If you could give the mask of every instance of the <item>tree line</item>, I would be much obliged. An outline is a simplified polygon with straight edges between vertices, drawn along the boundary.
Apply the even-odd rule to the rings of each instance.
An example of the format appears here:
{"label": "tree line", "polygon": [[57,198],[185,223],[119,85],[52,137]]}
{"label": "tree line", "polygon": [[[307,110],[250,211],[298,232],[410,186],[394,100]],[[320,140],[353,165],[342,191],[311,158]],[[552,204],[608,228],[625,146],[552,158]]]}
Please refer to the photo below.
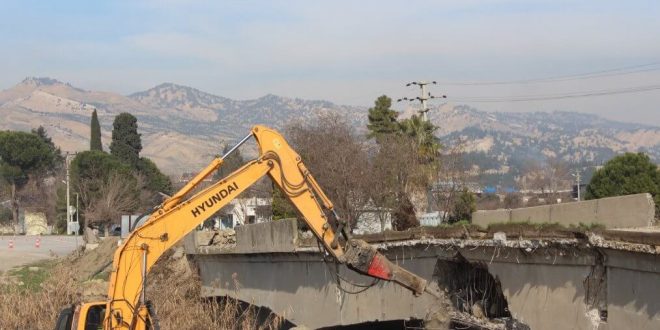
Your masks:
{"label": "tree line", "polygon": [[98,226],[106,228],[110,224],[117,223],[122,215],[140,213],[160,203],[162,194],[172,194],[172,184],[170,179],[159,170],[155,163],[148,158],[140,156],[142,148],[141,135],[138,131],[138,125],[137,118],[129,113],[120,113],[114,118],[109,153],[103,151],[100,126],[96,110],[93,111],[90,126],[90,150],[77,153],[70,166],[71,178],[71,184],[75,193],[79,194],[82,206],[80,212],[86,226]]}
{"label": "tree line", "polygon": [[[365,133],[350,124],[345,118],[332,114],[322,115],[313,123],[293,122],[284,129],[286,137],[305,162],[344,218],[354,227],[362,214],[371,213],[382,228],[390,216],[395,230],[401,230],[420,225],[416,214],[427,209],[439,210],[445,222],[453,222],[470,219],[476,208],[476,197],[465,185],[469,165],[462,154],[460,145],[443,145],[435,135],[436,126],[416,115],[403,119],[393,108],[391,99],[384,95],[376,99],[369,111]],[[77,153],[70,164],[72,194],[80,197],[81,225],[104,227],[117,222],[122,214],[140,213],[159,203],[164,195],[171,194],[173,189],[171,180],[161,172],[153,161],[140,155],[142,144],[137,118],[129,113],[121,113],[114,118],[108,153],[103,148],[100,124],[96,110],[91,115],[89,150]],[[0,202],[9,201],[0,206],[0,220],[11,220],[11,224],[18,224],[19,208],[26,206],[39,206],[46,211],[49,219],[56,218],[56,227],[61,233],[66,227],[66,190],[62,182],[66,168],[64,157],[42,126],[29,132],[0,131]],[[657,165],[642,153],[626,153],[612,159],[595,172],[586,189],[585,199],[599,198],[645,192],[652,194],[657,208],[660,203],[660,176]],[[296,212],[283,195],[262,182],[258,190],[272,189],[272,206],[258,212],[272,214],[274,219],[296,216]],[[244,163],[240,153],[234,153],[215,175],[216,180],[225,176]],[[516,207],[521,205],[519,196],[508,196],[498,207]],[[548,170],[556,176],[564,167],[548,165]],[[557,183],[553,181],[547,184],[551,187]]]}
{"label": "tree line", "polygon": [[[81,225],[104,227],[117,222],[122,214],[132,214],[146,210],[160,202],[161,194],[172,194],[172,184],[169,178],[161,172],[153,161],[140,155],[142,145],[136,117],[128,113],[121,113],[114,118],[112,133],[112,140],[109,146],[109,153],[104,151],[101,136],[101,130],[96,109],[91,115],[90,130],[90,148],[86,151],[78,152],[69,164],[70,174],[71,198],[79,196],[79,214]],[[33,207],[44,211],[49,219],[55,219],[56,232],[66,231],[66,188],[65,184],[66,160],[60,149],[55,146],[42,126],[30,132],[10,131],[0,131],[0,197],[7,195],[10,201],[11,223],[16,226],[19,221],[19,208],[24,207]]]}
{"label": "tree line", "polygon": [[[293,147],[299,154],[340,213],[353,228],[362,214],[370,213],[383,229],[386,221],[391,218],[394,229],[401,230],[420,225],[415,213],[428,206],[427,192],[437,178],[444,157],[441,153],[442,145],[434,134],[437,127],[416,115],[403,119],[399,118],[399,113],[392,109],[392,100],[384,95],[378,98],[369,110],[366,134],[361,134],[343,117],[333,114],[320,115],[313,123],[294,122],[285,129],[285,135]],[[467,220],[475,207],[475,198],[470,192],[461,190],[453,195],[447,209],[451,221]],[[275,219],[295,215],[294,210],[275,189],[273,201],[273,215]],[[432,200],[435,205],[445,204],[438,200]],[[443,195],[437,194],[437,198],[447,198]]]}
{"label": "tree line", "polygon": [[[322,115],[313,123],[294,122],[286,128],[285,134],[292,145],[301,155],[307,166],[314,175],[340,212],[353,227],[363,213],[377,214],[383,228],[385,218],[390,216],[395,230],[401,230],[420,225],[416,215],[427,210],[437,210],[443,222],[470,221],[478,201],[488,205],[494,197],[497,207],[510,208],[523,207],[522,196],[515,193],[508,194],[502,202],[498,196],[483,194],[478,198],[467,186],[470,164],[468,159],[463,156],[461,140],[452,145],[443,145],[435,136],[436,126],[416,115],[401,120],[399,113],[391,108],[392,100],[384,95],[377,99],[369,110],[366,134],[361,133],[344,118],[330,114]],[[656,203],[656,214],[660,214],[660,173],[657,166],[644,153],[626,153],[613,158],[600,169],[596,170],[591,180],[587,185],[584,199],[591,199],[639,193],[651,193]],[[570,183],[568,165],[557,158],[549,158],[547,166],[530,172],[545,174],[538,179],[544,182],[529,182],[547,188],[550,195],[555,196],[560,183]],[[274,189],[273,206],[274,219],[295,216],[295,212],[278,191]],[[534,205],[534,196],[528,205]]]}

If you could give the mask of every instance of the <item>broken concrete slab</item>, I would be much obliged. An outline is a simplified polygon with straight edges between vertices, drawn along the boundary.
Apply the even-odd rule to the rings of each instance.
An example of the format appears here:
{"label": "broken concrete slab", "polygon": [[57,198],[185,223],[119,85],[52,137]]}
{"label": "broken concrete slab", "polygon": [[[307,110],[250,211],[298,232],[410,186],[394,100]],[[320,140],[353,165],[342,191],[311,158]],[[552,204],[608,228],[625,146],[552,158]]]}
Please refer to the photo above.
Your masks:
{"label": "broken concrete slab", "polygon": [[282,252],[291,252],[296,251],[298,230],[297,229],[297,223],[295,219],[283,219],[277,221],[246,225],[236,227],[236,242],[235,253],[259,253]]}

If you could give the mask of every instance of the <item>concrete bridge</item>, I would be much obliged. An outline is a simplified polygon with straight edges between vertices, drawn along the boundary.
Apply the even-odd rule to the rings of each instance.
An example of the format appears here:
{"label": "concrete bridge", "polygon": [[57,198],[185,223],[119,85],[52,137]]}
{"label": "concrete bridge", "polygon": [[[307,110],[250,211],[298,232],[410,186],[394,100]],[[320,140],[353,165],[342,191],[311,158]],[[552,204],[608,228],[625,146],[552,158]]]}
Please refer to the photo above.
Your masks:
{"label": "concrete bridge", "polygon": [[[387,257],[439,286],[447,295],[440,301],[427,295],[416,297],[407,290],[389,282],[376,282],[326,260],[313,239],[298,230],[293,220],[238,227],[234,238],[225,233],[197,232],[186,240],[186,251],[198,263],[203,286],[203,295],[209,297],[232,297],[255,306],[264,307],[295,325],[318,328],[347,325],[378,326],[395,321],[402,325],[448,326],[452,321],[480,328],[583,329],[660,329],[660,232],[652,228],[629,230],[569,228],[555,225],[541,226],[532,224],[504,223],[486,230],[473,226],[442,228],[421,228],[407,232],[393,232],[363,237],[379,248]],[[628,200],[639,207],[640,198]],[[649,211],[636,209],[636,215]]]}

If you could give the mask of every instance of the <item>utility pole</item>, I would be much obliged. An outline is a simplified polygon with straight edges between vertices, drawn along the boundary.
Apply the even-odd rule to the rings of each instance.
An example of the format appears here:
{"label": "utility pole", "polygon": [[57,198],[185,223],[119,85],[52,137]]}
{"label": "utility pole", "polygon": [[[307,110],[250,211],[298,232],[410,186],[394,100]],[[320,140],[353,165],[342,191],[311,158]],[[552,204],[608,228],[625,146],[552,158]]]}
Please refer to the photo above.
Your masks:
{"label": "utility pole", "polygon": [[79,223],[79,193],[76,193],[76,223],[80,224]]}
{"label": "utility pole", "polygon": [[580,170],[578,169],[576,169],[575,173],[571,175],[574,176],[576,178],[577,188],[577,201],[580,201],[581,199],[581,193],[580,182],[581,184]]}
{"label": "utility pole", "polygon": [[65,156],[66,176],[66,200],[67,208],[66,206],[67,216],[67,236],[70,232],[71,215],[70,202],[70,174],[69,163],[70,165],[69,156],[69,152],[67,152]]}
{"label": "utility pole", "polygon": [[[66,176],[66,193],[67,215],[67,235],[73,232],[77,236],[79,229],[79,223],[76,221],[75,223],[73,220],[72,208],[70,194],[70,167],[71,159],[70,161],[71,156],[74,156],[78,153],[71,153],[67,152],[65,156]],[[77,206],[76,204],[76,214],[78,214],[78,196],[76,199]]]}
{"label": "utility pole", "polygon": [[421,104],[421,108],[418,112],[422,114],[422,120],[428,121],[427,112],[430,110],[427,105],[427,101],[430,99],[441,98],[446,98],[446,95],[438,96],[434,96],[430,94],[432,93],[426,91],[426,86],[430,84],[437,84],[437,82],[435,81],[428,82],[424,81],[416,81],[405,84],[407,88],[412,85],[416,85],[420,87],[421,92],[421,96],[412,98],[404,97],[397,100],[397,102],[406,101],[419,101]]}

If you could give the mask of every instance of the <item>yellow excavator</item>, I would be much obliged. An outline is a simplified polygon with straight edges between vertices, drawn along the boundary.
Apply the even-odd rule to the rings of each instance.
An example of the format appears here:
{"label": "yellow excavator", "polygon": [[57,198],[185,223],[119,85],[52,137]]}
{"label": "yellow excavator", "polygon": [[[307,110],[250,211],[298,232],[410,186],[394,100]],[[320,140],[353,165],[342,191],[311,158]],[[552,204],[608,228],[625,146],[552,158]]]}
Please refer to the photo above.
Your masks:
{"label": "yellow excavator", "polygon": [[[321,189],[298,155],[278,132],[263,126],[254,126],[249,134],[224,155],[215,159],[174,195],[155,208],[145,220],[137,225],[114,254],[108,292],[108,300],[74,305],[64,309],[57,320],[56,330],[117,329],[133,329],[142,330],[158,328],[152,308],[145,296],[147,276],[151,268],[166,251],[265,175],[269,176],[293,205],[324,248],[337,262],[345,264],[356,272],[376,278],[395,282],[420,295],[425,291],[437,297],[437,292],[427,286],[426,280],[392,263],[372,246],[361,240],[352,238],[346,224],[335,212],[332,203]],[[259,156],[227,176],[188,198],[188,194],[200,183],[222,165],[223,160],[251,137],[255,138],[259,151]]]}

